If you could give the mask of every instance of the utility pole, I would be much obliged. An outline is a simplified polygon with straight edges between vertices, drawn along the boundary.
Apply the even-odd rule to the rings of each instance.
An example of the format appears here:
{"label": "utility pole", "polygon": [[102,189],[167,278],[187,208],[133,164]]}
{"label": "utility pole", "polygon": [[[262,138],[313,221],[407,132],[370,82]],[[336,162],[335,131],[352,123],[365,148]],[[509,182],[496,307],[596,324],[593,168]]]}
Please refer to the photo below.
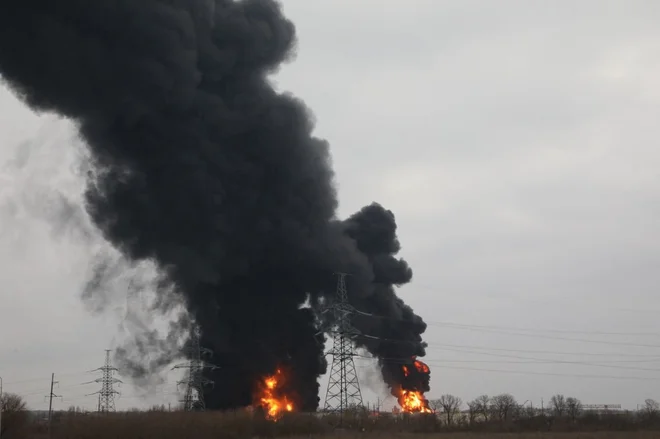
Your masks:
{"label": "utility pole", "polygon": [[54,397],[62,398],[61,397],[60,395],[55,395],[53,392],[54,388],[54,384],[59,383],[54,380],[54,373],[52,373],[51,379],[50,394],[46,396],[49,398],[48,424],[48,436],[51,437],[52,429],[51,431],[52,419],[52,402]]}
{"label": "utility pole", "polygon": [[199,327],[195,327],[191,332],[189,343],[185,350],[186,356],[189,360],[187,364],[177,365],[172,369],[178,369],[182,368],[189,369],[185,379],[178,382],[177,384],[186,386],[184,397],[182,401],[184,411],[205,411],[204,392],[204,387],[215,384],[203,376],[204,369],[217,369],[217,366],[205,362],[201,357],[209,355],[213,352],[206,348],[201,347],[200,342],[201,335]]}
{"label": "utility pole", "polygon": [[333,311],[336,328],[333,332],[333,348],[329,353],[333,357],[325,401],[325,411],[340,414],[339,423],[342,427],[344,414],[350,407],[362,407],[363,403],[357,374],[353,358],[356,354],[354,350],[353,339],[361,333],[351,325],[351,318],[355,310],[348,302],[348,295],[345,281],[346,273],[337,273],[338,277],[336,293],[336,300],[327,310]]}
{"label": "utility pole", "polygon": [[87,395],[88,396],[96,394],[99,394],[98,409],[98,413],[109,413],[115,411],[114,395],[118,395],[120,393],[114,389],[114,384],[122,383],[123,382],[112,375],[119,370],[111,365],[110,356],[110,350],[106,350],[106,354],[104,366],[94,370],[102,372],[102,377],[88,383],[101,383],[101,389],[97,392]]}

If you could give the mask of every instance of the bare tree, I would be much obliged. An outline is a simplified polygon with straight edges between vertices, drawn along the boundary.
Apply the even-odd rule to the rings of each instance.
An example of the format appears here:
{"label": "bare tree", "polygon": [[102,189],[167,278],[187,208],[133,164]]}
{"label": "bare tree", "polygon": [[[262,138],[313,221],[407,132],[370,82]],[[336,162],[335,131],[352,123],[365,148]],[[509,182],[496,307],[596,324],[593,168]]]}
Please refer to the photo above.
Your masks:
{"label": "bare tree", "polygon": [[524,419],[522,418],[531,419],[535,417],[537,412],[534,408],[531,403],[529,404],[524,403],[518,407],[518,409],[519,415],[518,413],[519,418]]}
{"label": "bare tree", "polygon": [[85,414],[85,412],[81,407],[72,405],[72,406],[69,407],[67,411],[69,416],[76,416]]}
{"label": "bare tree", "polygon": [[0,400],[0,405],[2,403],[3,413],[13,413],[27,410],[26,409],[26,404],[22,398],[18,395],[11,393],[3,393],[2,397]]}
{"label": "bare tree", "polygon": [[23,428],[27,425],[28,418],[25,401],[18,395],[11,393],[3,393],[0,399],[0,404],[2,407],[2,422],[0,436],[5,436],[10,431],[14,432]]}
{"label": "bare tree", "polygon": [[646,399],[642,408],[641,412],[644,418],[648,420],[654,420],[658,418],[660,414],[660,403],[652,399]]}
{"label": "bare tree", "polygon": [[479,408],[479,403],[475,400],[474,400],[467,403],[468,409],[468,420],[470,425],[474,424],[476,417],[480,412]]}
{"label": "bare tree", "polygon": [[462,404],[462,400],[458,397],[450,394],[442,395],[438,401],[446,417],[446,425],[450,426],[453,422],[453,420],[456,415],[460,411],[460,407]]}
{"label": "bare tree", "polygon": [[551,397],[550,404],[551,402],[552,410],[554,415],[559,418],[563,417],[566,413],[567,406],[566,405],[566,398],[562,394],[558,394]]}
{"label": "bare tree", "polygon": [[439,399],[432,399],[434,400],[429,400],[429,407],[434,411],[432,412],[437,413],[441,412],[442,408],[442,405]]}
{"label": "bare tree", "polygon": [[475,406],[476,413],[481,414],[486,422],[490,419],[490,406],[491,398],[487,395],[481,395],[472,402]]}
{"label": "bare tree", "polygon": [[573,423],[575,422],[582,412],[583,407],[581,401],[576,398],[572,397],[568,397],[566,400],[566,410],[567,414]]}
{"label": "bare tree", "polygon": [[528,419],[533,417],[533,410],[530,406],[526,404],[527,402],[526,400],[525,403],[520,404],[516,404],[516,405],[511,412],[512,416],[514,420]]}
{"label": "bare tree", "polygon": [[513,414],[513,412],[518,405],[515,399],[512,395],[508,394],[501,394],[491,398],[490,408],[493,414],[502,422],[509,420]]}

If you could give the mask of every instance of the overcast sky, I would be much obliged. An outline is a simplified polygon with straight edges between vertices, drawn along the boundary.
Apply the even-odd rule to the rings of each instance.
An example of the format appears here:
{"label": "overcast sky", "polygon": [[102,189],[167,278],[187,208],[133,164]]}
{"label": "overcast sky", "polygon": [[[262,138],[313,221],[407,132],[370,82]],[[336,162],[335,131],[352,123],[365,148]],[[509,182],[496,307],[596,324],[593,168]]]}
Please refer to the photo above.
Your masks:
{"label": "overcast sky", "polygon": [[[374,200],[395,212],[404,256],[414,268],[414,280],[399,293],[429,324],[427,361],[432,368],[431,397],[451,392],[466,401],[482,394],[512,393],[521,402],[531,400],[536,406],[557,392],[575,396],[589,404],[620,404],[633,409],[647,397],[660,399],[660,177],[660,123],[660,1],[430,0],[286,0],[285,13],[296,22],[299,36],[298,57],[275,77],[278,87],[304,99],[317,118],[316,134],[331,141],[343,217]],[[6,390],[22,393],[32,408],[45,408],[51,371],[60,382],[56,408],[78,405],[94,408],[96,385],[79,385],[98,376],[84,372],[102,365],[104,353],[121,337],[125,304],[118,303],[100,316],[88,311],[79,298],[93,244],[78,231],[53,228],[50,218],[63,212],[58,192],[78,201],[82,186],[76,159],[79,148],[71,125],[50,115],[36,116],[0,87],[0,372]],[[174,373],[145,401],[126,383],[118,408],[177,400]],[[386,396],[369,360],[357,360],[367,401]]]}

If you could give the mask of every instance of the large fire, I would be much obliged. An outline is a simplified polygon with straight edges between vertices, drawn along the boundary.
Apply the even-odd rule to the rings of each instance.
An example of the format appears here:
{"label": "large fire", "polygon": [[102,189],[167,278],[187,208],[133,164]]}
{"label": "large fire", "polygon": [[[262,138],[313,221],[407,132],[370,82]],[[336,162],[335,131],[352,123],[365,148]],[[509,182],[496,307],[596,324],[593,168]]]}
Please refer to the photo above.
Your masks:
{"label": "large fire", "polygon": [[428,401],[424,396],[423,392],[420,391],[406,390],[401,389],[398,397],[398,401],[401,407],[403,412],[414,413],[430,413],[433,411],[429,408]]}
{"label": "large fire", "polygon": [[[403,412],[414,413],[432,413],[428,401],[425,397],[423,392],[415,389],[405,389],[401,387],[397,392],[397,400]],[[413,359],[413,365],[417,374],[429,375],[430,371],[429,367],[424,363],[416,359]],[[408,378],[411,374],[411,368],[407,365],[402,365],[402,370],[404,377]]]}
{"label": "large fire", "polygon": [[281,387],[285,379],[285,377],[281,369],[278,369],[275,374],[264,378],[260,384],[256,398],[255,405],[260,405],[264,410],[267,418],[273,420],[277,420],[282,416],[284,412],[292,412],[294,409],[294,405],[290,398],[281,394]]}

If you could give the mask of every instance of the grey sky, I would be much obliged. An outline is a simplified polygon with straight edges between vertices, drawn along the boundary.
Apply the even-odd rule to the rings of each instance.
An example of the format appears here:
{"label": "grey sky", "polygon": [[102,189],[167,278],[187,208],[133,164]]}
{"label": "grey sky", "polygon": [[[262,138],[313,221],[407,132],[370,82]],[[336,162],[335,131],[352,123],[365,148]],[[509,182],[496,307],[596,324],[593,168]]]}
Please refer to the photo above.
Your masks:
{"label": "grey sky", "polygon": [[[468,400],[482,393],[508,392],[536,404],[558,392],[574,395],[586,403],[620,403],[632,408],[649,396],[660,399],[660,296],[660,227],[660,150],[655,146],[660,136],[660,3],[655,1],[429,0],[286,0],[285,11],[296,23],[300,39],[297,59],[273,78],[280,88],[302,97],[317,117],[317,134],[331,141],[343,217],[376,200],[396,213],[403,252],[415,271],[415,279],[399,293],[429,322],[427,359],[432,368],[431,397],[450,392]],[[0,88],[0,372],[7,390],[26,394],[31,407],[42,407],[51,371],[60,375],[61,408],[73,404],[94,407],[93,386],[78,386],[96,377],[83,372],[102,365],[103,352],[122,336],[123,301],[120,293],[104,315],[89,314],[79,299],[88,260],[99,240],[85,238],[76,227],[55,231],[48,219],[72,208],[58,198],[57,192],[79,201],[80,178],[76,176],[76,140],[70,125],[52,116],[37,117]],[[144,403],[127,384],[118,407],[176,400],[174,374]],[[367,360],[358,360],[369,401],[383,395]],[[647,333],[634,335],[601,335],[592,332]],[[574,353],[552,355],[533,351]],[[75,202],[70,214],[77,219]]]}

